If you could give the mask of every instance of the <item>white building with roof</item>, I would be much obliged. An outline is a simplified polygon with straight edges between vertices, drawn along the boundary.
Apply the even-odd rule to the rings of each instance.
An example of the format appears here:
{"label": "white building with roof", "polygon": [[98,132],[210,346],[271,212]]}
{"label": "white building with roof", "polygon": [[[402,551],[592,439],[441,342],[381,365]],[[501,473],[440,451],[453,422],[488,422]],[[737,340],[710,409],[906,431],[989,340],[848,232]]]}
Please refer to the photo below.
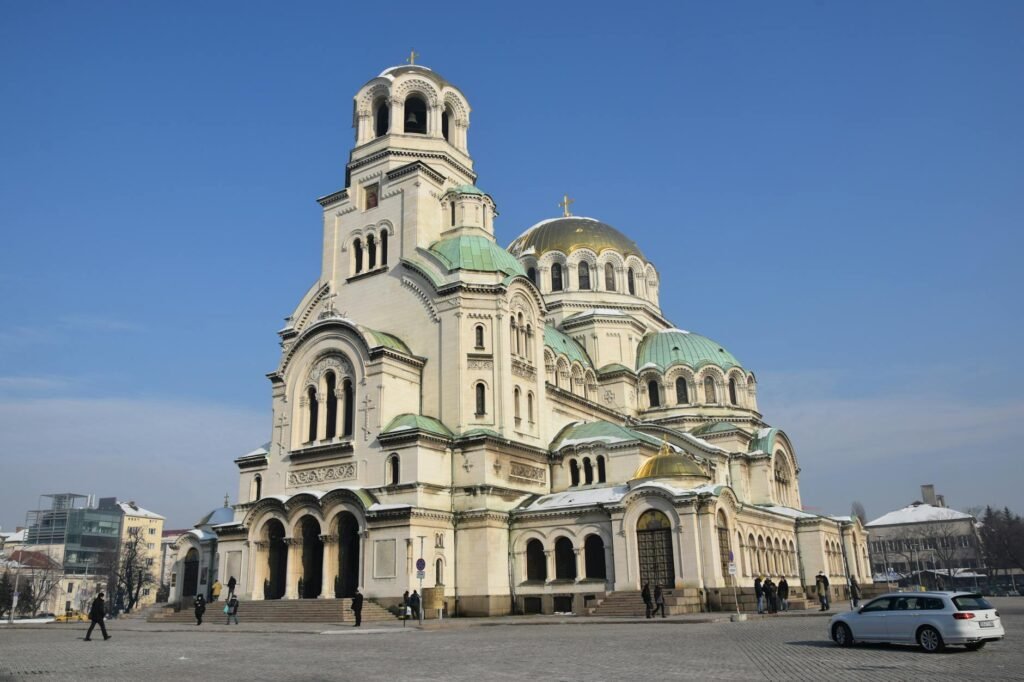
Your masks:
{"label": "white building with roof", "polygon": [[[847,572],[869,582],[865,532],[857,521],[802,512],[798,455],[787,433],[765,421],[757,406],[757,376],[716,340],[675,326],[660,310],[660,273],[634,241],[601,220],[564,214],[529,227],[505,249],[495,241],[496,202],[478,183],[467,141],[471,107],[461,91],[429,68],[411,65],[389,68],[360,88],[354,98],[355,145],[346,167],[344,187],[321,198],[323,241],[321,272],[280,331],[281,363],[270,374],[273,413],[270,443],[235,460],[241,479],[231,521],[209,526],[218,539],[217,574],[236,574],[243,599],[343,598],[358,589],[386,605],[421,585],[459,614],[501,614],[513,611],[585,610],[614,593],[633,593],[649,582],[672,589],[676,611],[719,607],[762,575],[787,576],[795,594],[823,570],[840,590]],[[186,550],[202,555],[202,537]]]}

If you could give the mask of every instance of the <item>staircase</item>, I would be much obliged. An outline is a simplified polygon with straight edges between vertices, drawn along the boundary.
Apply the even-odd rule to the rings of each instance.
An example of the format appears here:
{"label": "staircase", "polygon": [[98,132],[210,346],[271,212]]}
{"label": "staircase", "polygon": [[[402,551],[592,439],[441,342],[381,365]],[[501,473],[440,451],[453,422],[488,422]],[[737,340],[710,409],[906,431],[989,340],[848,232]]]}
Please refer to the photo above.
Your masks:
{"label": "staircase", "polygon": [[[610,593],[594,608],[588,609],[587,615],[605,617],[645,617],[646,611],[640,591],[620,591]],[[666,590],[664,594],[667,615],[679,615],[689,613],[698,613],[702,610],[699,590],[691,588],[673,590]]]}
{"label": "staircase", "polygon": [[[241,623],[354,623],[354,615],[350,609],[351,598],[338,599],[312,599],[239,601],[238,617]],[[176,612],[170,607],[166,607],[159,612],[147,614],[147,621],[158,623],[195,623],[194,609],[189,605]],[[363,624],[398,622],[398,618],[377,603],[367,599],[363,602],[362,619]],[[228,617],[223,612],[224,600],[208,604],[203,623],[225,623]]]}

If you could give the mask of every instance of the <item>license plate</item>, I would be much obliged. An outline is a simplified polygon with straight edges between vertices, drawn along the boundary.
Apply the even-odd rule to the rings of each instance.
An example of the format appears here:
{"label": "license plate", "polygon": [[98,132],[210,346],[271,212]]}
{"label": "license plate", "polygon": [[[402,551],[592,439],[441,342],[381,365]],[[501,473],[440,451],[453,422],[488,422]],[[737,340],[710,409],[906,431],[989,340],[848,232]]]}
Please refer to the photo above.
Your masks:
{"label": "license plate", "polygon": [[995,623],[994,621],[980,621],[979,623],[980,627],[985,628],[990,628],[994,627]]}

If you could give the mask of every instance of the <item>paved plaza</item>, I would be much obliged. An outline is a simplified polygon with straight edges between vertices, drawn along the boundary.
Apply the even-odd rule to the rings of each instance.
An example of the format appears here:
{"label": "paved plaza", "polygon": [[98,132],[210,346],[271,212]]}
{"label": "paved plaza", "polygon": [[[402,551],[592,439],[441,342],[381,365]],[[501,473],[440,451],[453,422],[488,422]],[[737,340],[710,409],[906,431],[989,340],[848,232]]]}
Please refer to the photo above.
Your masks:
{"label": "paved plaza", "polygon": [[689,617],[655,621],[601,621],[585,618],[458,620],[426,627],[376,626],[362,629],[318,624],[226,626],[205,624],[201,627],[115,620],[111,625],[112,641],[84,642],[82,624],[0,627],[0,680],[218,680],[521,680],[713,679],[718,680],[796,680],[1021,679],[1024,668],[1024,598],[995,600],[1009,632],[1005,640],[976,653],[956,648],[931,656],[910,648],[867,645],[841,650],[825,638],[826,618],[810,615],[783,616],[736,623]]}

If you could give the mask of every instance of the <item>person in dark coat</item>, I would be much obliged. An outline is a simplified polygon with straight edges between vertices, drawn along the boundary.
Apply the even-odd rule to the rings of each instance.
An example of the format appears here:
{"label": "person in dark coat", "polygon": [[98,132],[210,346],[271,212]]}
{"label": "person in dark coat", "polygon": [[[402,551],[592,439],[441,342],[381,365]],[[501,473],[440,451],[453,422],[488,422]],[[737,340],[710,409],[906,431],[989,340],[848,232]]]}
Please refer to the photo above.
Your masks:
{"label": "person in dark coat", "polygon": [[858,608],[861,595],[860,587],[855,578],[851,576],[850,581],[850,590],[851,598],[853,605],[854,609]]}
{"label": "person in dark coat", "polygon": [[644,583],[641,594],[642,599],[645,605],[645,617],[649,619],[652,618],[652,610],[653,610],[651,593],[649,583]]}
{"label": "person in dark coat", "polygon": [[816,578],[816,588],[821,606],[820,611],[827,611],[830,609],[829,598],[829,580],[822,570],[819,572]]}
{"label": "person in dark coat", "polygon": [[91,623],[84,639],[86,641],[91,641],[91,634],[94,628],[99,625],[104,640],[111,639],[106,630],[104,621],[105,615],[105,610],[104,593],[101,591],[93,601],[90,608],[89,615]]}
{"label": "person in dark coat", "polygon": [[788,611],[789,586],[785,577],[783,575],[778,585],[778,598],[779,596],[781,610],[784,612]]}
{"label": "person in dark coat", "polygon": [[754,582],[754,591],[757,602],[757,613],[760,614],[764,612],[764,598],[763,587],[761,577],[757,577]]}
{"label": "person in dark coat", "polygon": [[194,611],[197,622],[197,626],[202,624],[203,615],[206,609],[206,600],[202,594],[198,594],[194,600]]}
{"label": "person in dark coat", "polygon": [[654,595],[654,610],[653,615],[656,616],[660,610],[663,619],[666,617],[665,600],[662,587],[659,583],[655,588]]}
{"label": "person in dark coat", "polygon": [[768,612],[774,614],[778,612],[778,601],[777,586],[773,580],[769,577],[766,582],[765,591],[766,589],[766,600],[768,608]]}
{"label": "person in dark coat", "polygon": [[420,605],[421,601],[420,596],[415,589],[409,597],[409,605],[411,609],[413,618],[418,620],[420,617]]}
{"label": "person in dark coat", "polygon": [[355,621],[354,627],[359,627],[361,624],[361,615],[363,604],[363,595],[356,588],[351,604],[351,609],[354,613]]}
{"label": "person in dark coat", "polygon": [[231,621],[233,618],[237,626],[239,623],[237,613],[238,613],[239,601],[237,597],[232,593],[228,598],[225,606],[225,610],[227,617],[227,625],[231,625]]}
{"label": "person in dark coat", "polygon": [[228,596],[229,598],[234,594],[237,582],[234,576],[230,576],[229,580],[227,584],[228,590]]}

